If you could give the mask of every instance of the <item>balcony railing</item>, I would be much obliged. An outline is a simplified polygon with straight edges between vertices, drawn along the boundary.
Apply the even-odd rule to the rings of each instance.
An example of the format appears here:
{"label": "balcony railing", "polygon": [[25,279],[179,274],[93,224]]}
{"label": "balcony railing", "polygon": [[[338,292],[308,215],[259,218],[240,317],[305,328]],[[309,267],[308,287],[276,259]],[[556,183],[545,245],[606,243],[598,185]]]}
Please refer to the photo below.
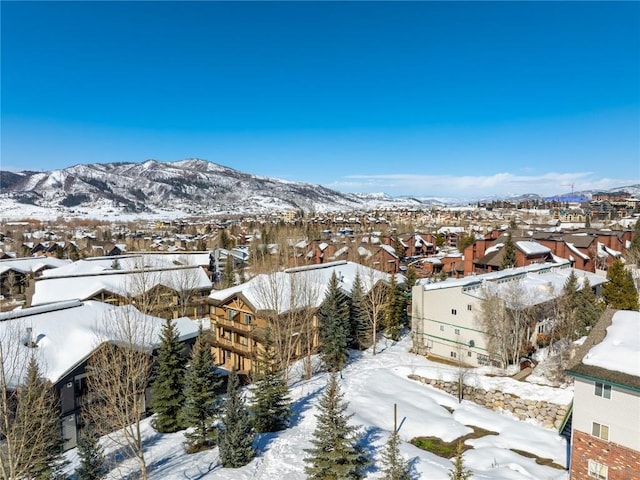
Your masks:
{"label": "balcony railing", "polygon": [[227,319],[223,317],[216,317],[214,321],[219,326],[231,329],[236,331],[246,333],[250,333],[253,329],[253,325],[249,324],[242,323]]}

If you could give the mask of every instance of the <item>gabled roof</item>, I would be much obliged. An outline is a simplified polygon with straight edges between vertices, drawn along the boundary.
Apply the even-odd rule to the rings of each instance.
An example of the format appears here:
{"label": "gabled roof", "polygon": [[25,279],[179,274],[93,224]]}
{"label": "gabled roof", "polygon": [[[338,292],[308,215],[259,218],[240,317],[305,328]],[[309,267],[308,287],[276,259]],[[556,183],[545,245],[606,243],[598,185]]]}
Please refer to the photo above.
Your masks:
{"label": "gabled roof", "polygon": [[0,274],[6,272],[4,271],[12,270],[24,273],[31,272],[37,272],[43,269],[55,269],[70,264],[72,260],[66,260],[49,257],[26,257],[24,258],[18,258],[4,259],[0,260]]}
{"label": "gabled roof", "polygon": [[123,297],[135,297],[160,285],[179,292],[187,290],[208,290],[212,289],[212,284],[204,270],[198,266],[189,266],[158,269],[137,270],[107,270],[99,272],[85,273],[75,275],[69,274],[62,276],[47,276],[36,280],[34,294],[32,300],[32,305],[56,302],[62,300],[78,299],[85,300],[90,299],[102,291],[110,292]]}
{"label": "gabled roof", "polygon": [[611,309],[607,309],[590,332],[587,338],[577,352],[574,363],[567,370],[568,375],[592,380],[597,379],[640,392],[640,335],[638,330],[640,323],[640,312],[632,311],[619,311]]}
{"label": "gabled roof", "polygon": [[[355,277],[359,274],[365,293],[380,281],[389,282],[391,276],[378,270],[367,267],[354,262],[340,261],[327,263],[293,268],[270,274],[261,274],[240,285],[221,290],[213,290],[209,297],[215,304],[225,303],[235,296],[240,296],[256,311],[274,311],[278,313],[284,313],[290,310],[300,308],[318,308],[323,301],[330,278],[335,273],[339,281],[340,287],[344,293],[350,295]],[[399,275],[400,283],[405,278]]]}
{"label": "gabled roof", "polygon": [[[26,365],[26,359],[33,354],[37,356],[45,376],[54,383],[61,379],[70,371],[86,359],[101,343],[117,341],[118,337],[109,325],[124,318],[131,318],[135,314],[135,321],[145,322],[145,326],[152,329],[149,338],[152,345],[159,345],[161,328],[165,321],[161,318],[143,314],[131,306],[118,307],[99,302],[74,300],[0,313],[0,342],[4,352],[9,353],[11,358],[5,355],[5,362],[22,362],[21,366]],[[198,323],[184,317],[175,320],[181,341],[196,337],[198,330]],[[5,371],[12,376],[7,383],[13,387],[21,382],[24,369],[12,370],[10,364],[5,363]],[[29,338],[37,347],[27,347]]]}

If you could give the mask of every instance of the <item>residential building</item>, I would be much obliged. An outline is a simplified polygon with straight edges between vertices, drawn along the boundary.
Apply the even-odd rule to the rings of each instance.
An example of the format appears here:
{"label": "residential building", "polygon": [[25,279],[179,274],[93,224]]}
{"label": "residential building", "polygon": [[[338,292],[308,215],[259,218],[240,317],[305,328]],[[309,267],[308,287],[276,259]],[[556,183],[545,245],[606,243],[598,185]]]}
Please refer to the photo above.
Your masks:
{"label": "residential building", "polygon": [[[53,385],[59,397],[62,436],[65,450],[75,447],[82,426],[81,409],[90,399],[87,389],[87,365],[94,353],[107,341],[116,345],[122,340],[113,324],[122,321],[144,322],[149,341],[146,345],[159,345],[162,326],[166,321],[162,318],[146,315],[129,305],[119,307],[100,302],[71,300],[34,307],[0,313],[0,347],[4,353],[0,358],[5,363],[0,365],[8,381],[7,389],[13,390],[21,383],[29,357],[35,350],[44,375]],[[183,316],[175,321],[180,341],[187,345],[194,342],[198,332],[199,324]],[[147,389],[146,402],[150,400],[150,389]]]}
{"label": "residential building", "polygon": [[207,298],[212,288],[212,284],[204,270],[198,266],[176,266],[160,262],[159,258],[127,256],[86,260],[81,260],[67,266],[46,272],[36,280],[31,305],[40,305],[65,300],[93,300],[116,305],[135,304],[146,313],[165,318],[175,318],[186,316],[193,318],[208,316],[208,303]]}
{"label": "residential building", "polygon": [[[573,272],[582,286],[587,278],[591,287],[598,291],[606,279],[600,276],[571,268],[568,261],[560,264],[542,263],[444,281],[420,280],[412,290],[412,322],[413,348],[416,353],[455,361],[473,367],[499,364],[498,359],[490,355],[488,348],[488,340],[479,318],[488,291],[509,302],[514,302],[511,298],[517,289],[519,308],[541,305],[559,296],[569,275]],[[534,344],[538,332],[544,333],[546,318],[541,316],[538,324],[531,326],[527,338]]]}
{"label": "residential building", "polygon": [[[366,293],[382,282],[389,282],[389,274],[353,262],[337,261],[294,268],[270,274],[261,274],[238,286],[211,292],[209,298],[211,305],[211,329],[215,332],[214,349],[216,361],[223,368],[237,370],[240,374],[247,375],[253,371],[253,363],[263,347],[264,335],[268,328],[273,336],[284,335],[287,339],[275,340],[285,342],[286,355],[293,359],[309,353],[315,353],[318,346],[318,327],[317,310],[323,301],[331,276],[336,275],[342,291],[350,297],[355,277],[359,275]],[[398,276],[400,282],[405,277]]]}
{"label": "residential building", "polygon": [[576,361],[566,372],[574,378],[574,392],[571,445],[570,480],[640,480],[640,313],[635,311],[621,311],[607,310],[592,330],[576,356]]}

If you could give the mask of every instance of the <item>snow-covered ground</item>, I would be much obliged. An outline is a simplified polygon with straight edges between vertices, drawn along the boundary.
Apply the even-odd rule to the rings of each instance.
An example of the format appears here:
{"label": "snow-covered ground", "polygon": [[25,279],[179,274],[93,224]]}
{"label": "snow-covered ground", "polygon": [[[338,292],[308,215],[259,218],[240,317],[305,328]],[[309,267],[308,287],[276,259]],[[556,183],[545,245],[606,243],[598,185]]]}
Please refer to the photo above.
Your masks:
{"label": "snow-covered ground", "polygon": [[[568,480],[567,471],[537,464],[535,460],[516,453],[512,449],[523,451],[562,465],[567,465],[567,444],[554,430],[546,429],[538,425],[519,421],[509,414],[492,411],[465,400],[460,404],[450,395],[408,378],[410,374],[442,379],[455,378],[456,368],[432,362],[409,353],[410,339],[406,337],[398,343],[381,344],[379,353],[374,357],[370,351],[357,353],[342,374],[340,385],[353,416],[352,423],[362,426],[363,444],[374,464],[367,471],[367,479],[381,478],[380,455],[394,426],[393,404],[397,404],[399,434],[403,442],[400,452],[411,462],[415,479],[446,480],[452,465],[451,461],[415,447],[408,442],[416,436],[437,436],[449,442],[472,431],[471,425],[498,433],[467,441],[473,448],[464,454],[465,465],[472,470],[474,480]],[[296,380],[294,372],[291,390],[295,413],[291,427],[281,432],[260,435],[257,440],[257,456],[250,464],[238,469],[225,469],[218,464],[218,448],[187,456],[182,445],[184,434],[157,434],[145,419],[144,430],[147,463],[151,470],[150,477],[157,480],[212,479],[296,480],[305,478],[303,459],[316,424],[317,403],[327,382],[327,373],[318,373],[309,381]],[[501,378],[476,375],[469,380],[485,387],[513,390],[521,397],[566,403],[572,397],[572,390],[556,389]],[[109,478],[114,479],[126,477],[126,462],[111,472]],[[76,451],[72,450],[67,455],[71,461],[70,470],[77,461]]]}

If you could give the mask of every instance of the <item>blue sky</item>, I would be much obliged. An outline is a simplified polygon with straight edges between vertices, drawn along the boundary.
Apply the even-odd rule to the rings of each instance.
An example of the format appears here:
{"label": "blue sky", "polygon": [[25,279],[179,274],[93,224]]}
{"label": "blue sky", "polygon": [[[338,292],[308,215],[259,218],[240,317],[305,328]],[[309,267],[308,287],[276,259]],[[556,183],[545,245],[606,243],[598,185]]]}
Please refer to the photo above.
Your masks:
{"label": "blue sky", "polygon": [[349,192],[384,192],[394,195],[470,196],[529,192],[550,195],[574,190],[610,188],[640,182],[640,3],[632,2],[78,2],[1,2],[1,168],[12,170],[51,170],[81,163],[202,158],[249,173],[319,184]]}

